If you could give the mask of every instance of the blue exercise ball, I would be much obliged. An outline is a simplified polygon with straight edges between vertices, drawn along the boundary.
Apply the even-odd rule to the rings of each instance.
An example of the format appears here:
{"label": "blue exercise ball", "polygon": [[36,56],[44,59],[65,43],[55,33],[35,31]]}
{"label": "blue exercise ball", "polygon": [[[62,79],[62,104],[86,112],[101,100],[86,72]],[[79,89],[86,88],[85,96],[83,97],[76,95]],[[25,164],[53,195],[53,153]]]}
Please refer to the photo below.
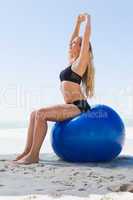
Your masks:
{"label": "blue exercise ball", "polygon": [[110,161],[117,157],[121,151],[124,143],[125,137],[125,131],[124,124],[118,113],[108,106],[104,105],[94,105],[91,109],[76,116],[60,122],[56,122],[52,128],[51,135],[51,144],[53,149],[57,156],[66,161],[71,162],[99,162]]}

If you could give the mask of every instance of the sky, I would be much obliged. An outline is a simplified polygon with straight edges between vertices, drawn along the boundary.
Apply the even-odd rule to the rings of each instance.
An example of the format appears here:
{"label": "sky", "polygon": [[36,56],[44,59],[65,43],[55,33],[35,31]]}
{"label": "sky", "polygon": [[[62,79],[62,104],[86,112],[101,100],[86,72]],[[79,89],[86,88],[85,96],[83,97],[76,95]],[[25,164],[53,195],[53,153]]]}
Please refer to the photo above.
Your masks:
{"label": "sky", "polygon": [[[129,0],[125,1],[115,0],[108,1],[102,0],[101,1],[89,0],[84,1],[80,0],[67,1],[59,0],[58,1],[52,0],[47,1],[41,0],[25,0],[21,1],[15,0],[0,0],[0,86],[0,109],[1,113],[0,120],[24,120],[28,118],[30,112],[34,109],[53,104],[59,103],[63,103],[63,99],[60,90],[59,73],[63,68],[67,67],[68,59],[67,54],[69,38],[73,30],[77,15],[81,13],[86,12],[91,15],[92,34],[90,39],[92,44],[94,56],[94,63],[96,72],[95,79],[95,98],[89,101],[97,103],[105,103],[113,106],[124,115],[123,116],[127,115],[131,117],[133,113],[133,63],[132,55],[133,49],[133,15],[132,11],[133,5],[133,1]],[[83,29],[80,30],[82,34]]]}

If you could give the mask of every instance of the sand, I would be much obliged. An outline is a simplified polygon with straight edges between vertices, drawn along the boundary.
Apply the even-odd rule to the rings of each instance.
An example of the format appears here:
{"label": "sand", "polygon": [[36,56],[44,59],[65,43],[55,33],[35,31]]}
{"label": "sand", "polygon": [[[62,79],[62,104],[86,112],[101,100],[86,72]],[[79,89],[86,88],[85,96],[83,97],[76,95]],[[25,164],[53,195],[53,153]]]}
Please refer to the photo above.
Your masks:
{"label": "sand", "polygon": [[122,152],[120,156],[114,160],[110,162],[106,163],[70,163],[63,161],[57,157],[53,152],[49,153],[45,152],[40,154],[40,161],[38,164],[26,165],[14,165],[8,162],[17,156],[14,154],[4,155],[0,155],[0,200],[17,200],[25,200],[38,199],[36,200],[47,199],[49,200],[54,199],[66,200],[73,199],[80,200],[85,199],[92,200],[116,200],[118,199],[123,200],[127,199],[128,200],[133,199],[133,154],[132,127],[127,132],[128,137],[126,143]]}

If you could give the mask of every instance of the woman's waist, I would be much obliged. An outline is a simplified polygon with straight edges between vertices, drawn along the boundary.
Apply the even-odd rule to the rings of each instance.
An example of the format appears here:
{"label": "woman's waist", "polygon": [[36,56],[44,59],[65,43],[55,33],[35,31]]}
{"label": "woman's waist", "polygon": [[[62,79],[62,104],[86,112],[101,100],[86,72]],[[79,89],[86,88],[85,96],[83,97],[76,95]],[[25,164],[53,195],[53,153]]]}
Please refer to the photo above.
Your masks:
{"label": "woman's waist", "polygon": [[81,99],[85,99],[85,98],[84,94],[80,91],[70,91],[66,90],[68,91],[64,90],[62,91],[62,95],[63,95],[65,99],[70,99],[67,101],[71,101],[72,98],[72,100]]}
{"label": "woman's waist", "polygon": [[86,99],[86,98],[83,93],[80,87],[70,88],[72,87],[63,87],[61,84],[61,91],[63,96],[66,103],[68,103],[78,100]]}

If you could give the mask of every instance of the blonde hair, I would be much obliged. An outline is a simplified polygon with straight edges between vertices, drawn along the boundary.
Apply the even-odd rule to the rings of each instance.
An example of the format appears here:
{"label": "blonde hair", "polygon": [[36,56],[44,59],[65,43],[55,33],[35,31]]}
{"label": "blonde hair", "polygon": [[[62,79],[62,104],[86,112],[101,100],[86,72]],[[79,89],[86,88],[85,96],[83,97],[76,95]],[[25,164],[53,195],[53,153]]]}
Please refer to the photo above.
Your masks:
{"label": "blonde hair", "polygon": [[93,52],[91,43],[89,41],[89,59],[86,71],[83,76],[82,82],[82,86],[81,86],[83,91],[86,96],[86,97],[90,97],[90,98],[94,96],[94,82],[95,70],[93,60],[94,56],[93,58]]}

